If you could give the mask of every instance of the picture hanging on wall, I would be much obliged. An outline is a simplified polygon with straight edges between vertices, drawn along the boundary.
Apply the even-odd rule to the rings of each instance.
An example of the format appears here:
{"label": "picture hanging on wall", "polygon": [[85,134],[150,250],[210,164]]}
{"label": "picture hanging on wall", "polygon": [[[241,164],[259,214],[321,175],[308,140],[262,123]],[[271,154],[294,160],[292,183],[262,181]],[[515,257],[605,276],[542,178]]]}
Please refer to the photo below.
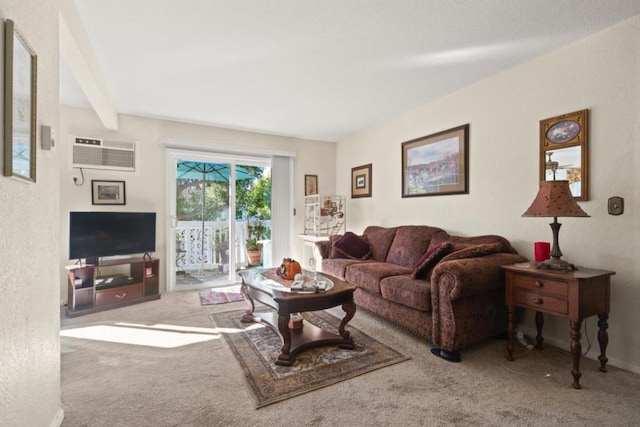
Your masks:
{"label": "picture hanging on wall", "polygon": [[351,197],[353,198],[372,197],[372,164],[368,164],[366,165],[360,166],[352,168],[351,175]]}
{"label": "picture hanging on wall", "polygon": [[16,177],[35,183],[36,179],[36,111],[37,99],[36,95],[37,81],[37,56],[26,40],[15,27],[13,20],[5,20],[5,33],[4,128],[4,175]]}
{"label": "picture hanging on wall", "polygon": [[125,182],[123,181],[104,181],[92,180],[92,205],[126,205]]}
{"label": "picture hanging on wall", "polygon": [[468,194],[468,160],[469,124],[461,126],[402,143],[402,197],[431,196],[453,194]]}
{"label": "picture hanging on wall", "polygon": [[318,176],[316,175],[305,175],[305,196],[314,195],[318,194]]}

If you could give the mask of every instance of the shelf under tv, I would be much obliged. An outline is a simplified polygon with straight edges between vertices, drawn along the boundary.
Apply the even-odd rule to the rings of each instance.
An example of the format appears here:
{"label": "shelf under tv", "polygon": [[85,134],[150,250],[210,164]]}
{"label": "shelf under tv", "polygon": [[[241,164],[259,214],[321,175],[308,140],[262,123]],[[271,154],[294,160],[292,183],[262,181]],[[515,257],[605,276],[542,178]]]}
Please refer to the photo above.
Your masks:
{"label": "shelf under tv", "polygon": [[[67,317],[75,317],[91,313],[152,300],[160,299],[159,286],[159,259],[134,258],[118,259],[104,261],[98,266],[92,264],[68,267],[68,299],[65,313]],[[117,273],[97,276],[98,269],[117,267],[129,268],[128,274]],[[151,275],[146,274],[149,268]]]}

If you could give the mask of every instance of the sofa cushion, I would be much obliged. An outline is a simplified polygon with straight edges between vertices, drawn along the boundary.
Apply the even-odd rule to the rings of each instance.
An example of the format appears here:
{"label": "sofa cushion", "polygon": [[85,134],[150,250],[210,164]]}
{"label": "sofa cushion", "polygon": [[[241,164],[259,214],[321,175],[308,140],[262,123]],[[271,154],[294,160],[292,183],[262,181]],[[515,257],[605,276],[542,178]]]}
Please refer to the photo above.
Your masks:
{"label": "sofa cushion", "polygon": [[477,244],[455,243],[450,243],[450,250],[440,261],[448,261],[456,259],[474,258],[504,251],[501,242],[497,242],[495,243]]}
{"label": "sofa cushion", "polygon": [[363,235],[371,245],[372,254],[371,258],[377,261],[384,262],[386,259],[390,248],[396,233],[397,228],[389,228],[378,226],[369,226],[364,230]]}
{"label": "sofa cushion", "polygon": [[344,276],[346,281],[350,283],[374,293],[380,293],[380,281],[386,277],[400,275],[411,275],[412,269],[394,264],[368,261],[370,262],[362,262],[346,266],[346,270]]}
{"label": "sofa cushion", "polygon": [[412,274],[412,279],[429,279],[431,271],[443,257],[452,251],[452,244],[448,242],[443,242],[430,247],[418,261],[415,266],[414,272]]}
{"label": "sofa cushion", "polygon": [[363,238],[351,232],[346,232],[343,236],[334,243],[335,250],[348,258],[363,260],[368,258],[371,254],[371,245]]}
{"label": "sofa cushion", "polygon": [[449,236],[448,241],[453,243],[477,245],[482,244],[497,244],[500,246],[500,250],[497,252],[512,253],[518,253],[511,245],[509,241],[505,238],[501,236],[495,235],[481,235],[479,236],[472,236],[468,237],[458,236]]}
{"label": "sofa cushion", "polygon": [[384,298],[402,305],[418,310],[426,312],[431,311],[431,287],[430,282],[423,280],[417,280],[408,275],[402,275],[400,276],[392,276],[382,279],[380,283],[381,294]]}
{"label": "sofa cushion", "polygon": [[335,246],[335,243],[342,238],[342,235],[331,235],[329,238],[330,245],[330,249],[329,258],[333,259],[340,258],[347,258],[340,252],[339,252]]}
{"label": "sofa cushion", "polygon": [[413,270],[416,263],[425,253],[430,245],[433,237],[446,232],[439,228],[422,225],[420,226],[402,226],[398,227],[387,257],[386,262],[406,267]]}
{"label": "sofa cushion", "polygon": [[345,281],[345,274],[346,268],[350,265],[359,263],[370,262],[368,261],[364,261],[356,260],[345,258],[334,258],[332,259],[326,259],[322,260],[322,272],[340,279]]}

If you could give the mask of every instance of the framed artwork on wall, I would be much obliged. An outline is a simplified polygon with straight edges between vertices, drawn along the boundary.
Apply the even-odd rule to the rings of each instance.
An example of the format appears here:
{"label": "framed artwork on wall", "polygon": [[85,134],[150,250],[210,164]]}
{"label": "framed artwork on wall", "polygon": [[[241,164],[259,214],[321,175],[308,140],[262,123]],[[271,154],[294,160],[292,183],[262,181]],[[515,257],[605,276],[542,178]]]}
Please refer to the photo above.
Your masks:
{"label": "framed artwork on wall", "polygon": [[316,175],[305,175],[305,196],[314,195],[318,194],[318,176]]}
{"label": "framed artwork on wall", "polygon": [[17,177],[35,183],[36,179],[36,125],[37,87],[37,56],[24,37],[17,30],[12,20],[5,20],[5,44],[4,115],[4,175]]}
{"label": "framed artwork on wall", "polygon": [[126,205],[125,182],[123,181],[106,181],[92,180],[92,205]]}
{"label": "framed artwork on wall", "polygon": [[457,194],[468,194],[468,160],[469,124],[461,126],[402,143],[402,197],[412,197]]}
{"label": "framed artwork on wall", "polygon": [[368,164],[366,165],[360,166],[352,168],[351,173],[351,198],[372,197],[372,164]]}
{"label": "framed artwork on wall", "polygon": [[546,119],[540,121],[539,181],[562,180],[567,180],[572,194],[575,200],[582,201],[588,201],[588,109],[574,112]]}

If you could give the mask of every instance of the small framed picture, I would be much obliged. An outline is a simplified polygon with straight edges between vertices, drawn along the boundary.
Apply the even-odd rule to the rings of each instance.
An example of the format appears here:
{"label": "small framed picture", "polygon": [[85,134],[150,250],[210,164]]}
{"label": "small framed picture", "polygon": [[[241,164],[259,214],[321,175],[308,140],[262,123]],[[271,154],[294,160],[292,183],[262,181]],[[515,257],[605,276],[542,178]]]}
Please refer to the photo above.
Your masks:
{"label": "small framed picture", "polygon": [[316,175],[305,175],[305,196],[314,195],[318,194],[318,176]]}
{"label": "small framed picture", "polygon": [[125,181],[104,181],[92,180],[92,205],[126,205],[125,185]]}
{"label": "small framed picture", "polygon": [[351,198],[372,197],[372,164],[368,164],[366,165],[360,166],[352,168],[351,177],[352,188],[351,193]]}

